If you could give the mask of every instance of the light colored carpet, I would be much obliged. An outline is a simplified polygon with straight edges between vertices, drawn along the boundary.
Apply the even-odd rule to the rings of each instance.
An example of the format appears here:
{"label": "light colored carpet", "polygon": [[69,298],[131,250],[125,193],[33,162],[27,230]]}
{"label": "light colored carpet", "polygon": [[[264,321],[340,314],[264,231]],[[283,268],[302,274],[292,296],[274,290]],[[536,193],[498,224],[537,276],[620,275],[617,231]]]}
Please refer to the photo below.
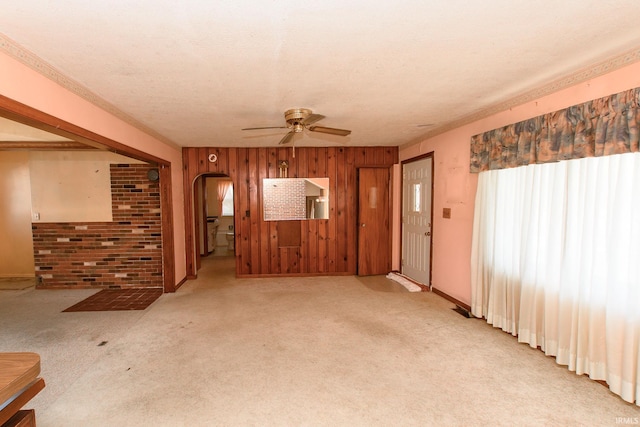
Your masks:
{"label": "light colored carpet", "polygon": [[627,404],[604,387],[555,364],[554,360],[477,319],[468,319],[453,311],[454,305],[431,293],[411,293],[386,278],[322,277],[236,280],[233,276],[234,258],[205,258],[199,279],[186,283],[177,293],[163,295],[145,311],[80,313],[59,313],[62,309],[90,295],[83,291],[9,291],[0,293],[0,351],[34,351],[41,354],[46,388],[29,405],[36,409],[38,426],[243,426],[248,425],[401,426],[460,425],[468,426],[523,425],[615,425],[617,417],[639,417],[638,406]]}

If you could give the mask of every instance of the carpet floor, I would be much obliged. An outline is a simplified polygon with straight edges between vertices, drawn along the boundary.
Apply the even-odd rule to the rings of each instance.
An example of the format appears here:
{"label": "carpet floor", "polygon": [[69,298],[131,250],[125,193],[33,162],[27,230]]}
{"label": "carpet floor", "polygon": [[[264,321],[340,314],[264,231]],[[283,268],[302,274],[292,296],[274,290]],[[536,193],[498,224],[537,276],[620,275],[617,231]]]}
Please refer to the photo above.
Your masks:
{"label": "carpet floor", "polygon": [[0,351],[32,351],[41,355],[42,375],[47,387],[25,406],[35,409],[38,427],[187,426],[510,426],[588,426],[634,424],[640,415],[640,407],[625,402],[608,389],[555,363],[554,359],[478,319],[468,319],[453,311],[455,306],[432,292],[408,292],[402,285],[380,276],[362,278],[353,276],[255,278],[235,278],[235,258],[206,257],[196,279],[188,281],[173,294],[165,294],[145,310],[68,313],[60,311],[96,292],[92,290],[21,290],[0,292]]}

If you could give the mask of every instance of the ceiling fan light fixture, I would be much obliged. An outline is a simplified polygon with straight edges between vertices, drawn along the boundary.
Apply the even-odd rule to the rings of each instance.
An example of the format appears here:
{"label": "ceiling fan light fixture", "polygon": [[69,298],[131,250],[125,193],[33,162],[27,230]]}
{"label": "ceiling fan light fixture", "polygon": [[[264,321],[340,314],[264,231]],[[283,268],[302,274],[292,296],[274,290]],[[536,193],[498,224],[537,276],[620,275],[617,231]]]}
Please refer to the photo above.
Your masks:
{"label": "ceiling fan light fixture", "polygon": [[325,115],[315,114],[309,109],[301,108],[292,109],[286,110],[284,114],[286,123],[286,127],[277,127],[273,126],[265,127],[258,127],[244,128],[241,130],[252,130],[269,129],[282,128],[289,129],[289,132],[280,140],[279,144],[286,144],[292,141],[293,136],[297,133],[301,133],[305,130],[342,136],[346,136],[350,134],[351,130],[348,130],[311,125],[325,118]]}

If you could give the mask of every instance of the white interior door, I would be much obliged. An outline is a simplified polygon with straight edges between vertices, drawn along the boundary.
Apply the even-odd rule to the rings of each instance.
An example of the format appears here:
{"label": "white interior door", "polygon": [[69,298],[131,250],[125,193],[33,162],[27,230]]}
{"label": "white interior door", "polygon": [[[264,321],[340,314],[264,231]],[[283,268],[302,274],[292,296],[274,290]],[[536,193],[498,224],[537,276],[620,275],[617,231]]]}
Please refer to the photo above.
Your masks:
{"label": "white interior door", "polygon": [[402,262],[401,273],[418,282],[430,286],[431,231],[432,217],[432,178],[433,158],[429,156],[421,159],[403,164],[403,186],[402,241]]}

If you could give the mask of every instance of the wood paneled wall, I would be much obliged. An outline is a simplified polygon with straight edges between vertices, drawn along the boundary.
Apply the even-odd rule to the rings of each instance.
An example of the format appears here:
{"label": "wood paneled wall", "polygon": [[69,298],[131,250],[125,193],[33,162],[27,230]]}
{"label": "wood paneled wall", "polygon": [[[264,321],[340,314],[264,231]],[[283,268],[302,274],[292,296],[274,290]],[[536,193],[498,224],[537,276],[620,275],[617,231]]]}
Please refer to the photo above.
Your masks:
{"label": "wood paneled wall", "polygon": [[[205,174],[218,174],[231,176],[234,186],[236,262],[236,272],[239,277],[245,276],[355,274],[357,270],[357,169],[361,167],[389,167],[398,162],[398,147],[303,147],[295,149],[295,159],[291,147],[281,148],[201,148],[189,147],[183,149],[187,265],[188,277],[196,277],[194,245],[193,184],[197,176]],[[281,247],[278,243],[278,221],[263,221],[262,178],[279,178],[278,163],[283,160],[289,161],[288,178],[330,177],[330,217],[326,220],[310,220],[296,221],[301,230],[301,243],[299,247]],[[210,155],[215,155],[216,162],[209,161]]]}

